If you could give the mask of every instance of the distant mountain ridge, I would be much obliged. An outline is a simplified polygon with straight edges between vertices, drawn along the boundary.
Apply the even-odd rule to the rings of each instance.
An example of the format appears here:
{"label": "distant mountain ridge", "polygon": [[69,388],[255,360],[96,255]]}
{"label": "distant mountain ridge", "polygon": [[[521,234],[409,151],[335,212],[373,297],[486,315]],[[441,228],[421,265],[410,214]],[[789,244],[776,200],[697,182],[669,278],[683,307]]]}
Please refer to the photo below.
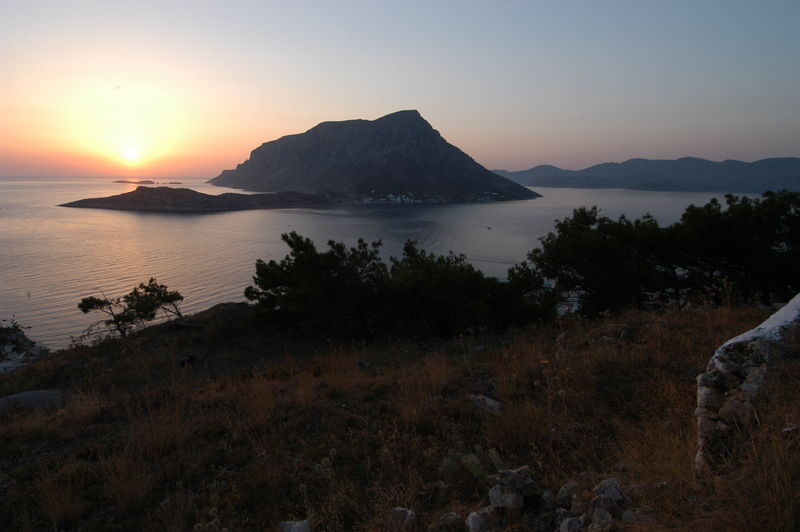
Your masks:
{"label": "distant mountain ridge", "polygon": [[512,200],[536,198],[538,194],[483,167],[461,150],[447,142],[416,110],[394,112],[375,120],[353,120],[321,123],[304,133],[286,136],[263,144],[251,152],[250,158],[232,170],[226,170],[209,182],[215,185],[259,191],[294,191],[326,195],[333,198],[366,202],[425,203]]}
{"label": "distant mountain ridge", "polygon": [[800,158],[769,158],[750,163],[733,160],[717,162],[691,156],[674,160],[653,160],[637,158],[620,163],[603,163],[581,170],[566,170],[550,165],[542,165],[523,171],[494,170],[497,174],[528,186],[592,188],[621,188],[647,190],[682,191],[706,191],[738,193],[760,193],[766,190],[786,189],[800,192]]}

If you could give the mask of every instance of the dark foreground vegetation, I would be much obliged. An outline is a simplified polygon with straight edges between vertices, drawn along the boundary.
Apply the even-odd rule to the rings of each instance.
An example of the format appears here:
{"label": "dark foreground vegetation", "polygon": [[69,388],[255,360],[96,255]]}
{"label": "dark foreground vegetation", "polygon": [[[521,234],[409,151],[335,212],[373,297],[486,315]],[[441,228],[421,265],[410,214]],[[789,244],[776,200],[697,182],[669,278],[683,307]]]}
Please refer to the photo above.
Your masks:
{"label": "dark foreground vegetation", "polygon": [[[694,379],[719,343],[759,323],[768,312],[745,307],[701,307],[658,313],[635,311],[601,321],[561,320],[557,325],[516,330],[501,337],[469,336],[425,345],[402,343],[314,351],[313,345],[283,345],[252,333],[252,308],[237,305],[194,317],[197,327],[155,326],[127,338],[57,353],[0,380],[2,395],[29,389],[60,387],[72,395],[66,407],[53,411],[5,413],[0,426],[0,530],[191,530],[196,523],[211,524],[207,530],[273,530],[281,520],[308,518],[324,531],[383,530],[393,506],[413,508],[426,525],[449,510],[464,514],[487,504],[488,475],[500,468],[529,465],[547,488],[556,489],[567,480],[579,480],[582,490],[611,475],[621,479],[638,507],[645,507],[647,523],[628,530],[794,530],[800,521],[797,490],[800,479],[800,457],[781,433],[787,422],[800,422],[800,368],[788,364],[778,375],[768,417],[763,418],[743,467],[706,485],[694,485],[691,468],[694,451]],[[495,415],[472,402],[473,393],[499,399],[501,408]]]}
{"label": "dark foreground vegetation", "polygon": [[[754,432],[742,464],[699,484],[693,476],[695,379],[720,343],[760,323],[771,311],[748,303],[753,299],[781,298],[797,288],[798,195],[781,192],[757,200],[729,197],[726,208],[715,202],[688,209],[680,223],[663,229],[650,218],[609,220],[592,209],[577,209],[503,282],[485,277],[458,255],[435,256],[407,243],[403,257],[381,262],[378,245],[361,242],[353,249],[333,242],[324,252],[296,233],[284,236],[291,253],[281,261],[259,262],[255,282],[246,292],[258,305],[224,304],[195,315],[56,353],[0,378],[0,396],[38,388],[67,391],[66,407],[37,411],[7,410],[0,415],[0,530],[274,530],[282,520],[309,519],[320,531],[385,530],[393,507],[414,508],[422,530],[447,511],[465,514],[486,505],[491,473],[527,464],[548,490],[577,479],[579,499],[589,499],[598,478],[619,477],[632,497],[639,519],[619,526],[627,530],[796,530],[800,524],[800,462],[796,442],[781,433],[788,424],[800,424],[800,364],[788,362],[771,376],[769,407]],[[118,301],[89,298],[86,307],[116,302],[142,322],[180,302],[179,295],[152,279]],[[509,515],[506,530],[525,530],[522,516]],[[474,396],[490,397],[500,403],[491,409]],[[565,301],[580,312],[563,314]]]}
{"label": "dark foreground vegetation", "polygon": [[715,304],[750,301],[754,298],[767,305],[774,299],[787,301],[800,287],[800,192],[766,192],[760,200],[727,195],[725,209],[716,199],[701,207],[689,206],[679,222],[663,228],[650,215],[632,221],[623,216],[616,221],[599,215],[597,208],[575,210],[573,216],[556,222],[556,230],[541,239],[541,246],[528,254],[528,260],[508,270],[507,283],[486,277],[461,255],[438,256],[418,249],[414,242],[406,243],[402,256],[384,264],[379,255],[380,242],[360,242],[353,248],[331,241],[327,251],[318,251],[313,242],[295,233],[282,235],[291,253],[281,261],[257,262],[254,283],[244,294],[258,303],[274,327],[339,338],[434,336],[442,338],[479,329],[499,332],[507,327],[534,322],[550,322],[556,317],[558,305],[567,303],[587,318],[628,308],[678,308],[692,301],[709,300]]}

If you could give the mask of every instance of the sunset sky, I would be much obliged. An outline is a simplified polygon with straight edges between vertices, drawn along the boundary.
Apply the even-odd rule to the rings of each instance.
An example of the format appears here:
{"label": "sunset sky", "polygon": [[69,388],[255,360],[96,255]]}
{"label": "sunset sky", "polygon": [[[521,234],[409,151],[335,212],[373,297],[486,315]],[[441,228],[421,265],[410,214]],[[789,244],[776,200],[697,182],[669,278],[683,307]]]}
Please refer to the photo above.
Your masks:
{"label": "sunset sky", "polygon": [[718,160],[800,155],[800,1],[675,0],[587,1],[318,1],[80,1],[0,0],[0,176],[213,176],[243,160],[259,143],[306,130],[321,121],[379,117],[399,109],[417,109],[448,140],[489,168],[524,169],[541,163],[573,168],[634,157],[673,158],[690,155]]}

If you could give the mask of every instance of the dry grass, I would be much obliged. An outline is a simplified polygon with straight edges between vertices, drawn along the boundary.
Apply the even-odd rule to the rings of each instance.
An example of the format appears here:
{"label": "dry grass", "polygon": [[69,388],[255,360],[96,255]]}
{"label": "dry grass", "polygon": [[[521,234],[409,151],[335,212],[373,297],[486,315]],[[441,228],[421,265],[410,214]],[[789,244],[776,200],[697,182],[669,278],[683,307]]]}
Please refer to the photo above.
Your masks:
{"label": "dry grass", "polygon": [[42,511],[54,529],[63,529],[75,523],[88,506],[88,502],[81,497],[88,476],[87,465],[81,462],[69,462],[54,470],[43,470],[35,481],[36,495]]}
{"label": "dry grass", "polygon": [[180,449],[186,442],[192,439],[200,422],[197,418],[197,411],[190,397],[183,397],[166,399],[164,404],[157,405],[152,403],[150,398],[138,399],[132,399],[126,403],[125,407],[128,418],[127,424],[129,429],[128,441],[142,454],[155,456]]}
{"label": "dry grass", "polygon": [[530,396],[533,391],[541,386],[542,382],[541,361],[547,359],[550,354],[545,343],[527,340],[520,338],[510,348],[502,350],[492,356],[490,363],[494,379],[494,385],[498,399],[509,401]]}
{"label": "dry grass", "polygon": [[154,475],[150,470],[150,465],[134,448],[127,448],[106,458],[100,458],[99,462],[105,493],[115,504],[124,509],[131,509],[136,507],[150,495],[154,487]]}
{"label": "dry grass", "polygon": [[[498,348],[476,351],[454,342],[423,353],[404,348],[340,349],[218,376],[167,367],[168,375],[154,384],[129,386],[126,396],[96,390],[78,394],[66,408],[48,413],[15,414],[0,427],[1,468],[11,480],[7,497],[0,499],[0,529],[81,528],[87,530],[189,530],[196,524],[234,530],[271,530],[279,520],[309,518],[327,530],[382,530],[393,506],[412,507],[425,522],[447,511],[474,508],[486,504],[488,480],[474,477],[461,458],[473,454],[487,472],[495,470],[487,450],[495,449],[507,466],[530,465],[551,489],[568,480],[600,474],[622,478],[640,504],[654,508],[650,529],[703,530],[790,530],[797,527],[800,468],[797,445],[779,435],[787,420],[798,421],[800,371],[787,369],[772,400],[777,407],[755,434],[747,461],[739,472],[698,487],[690,473],[694,448],[694,376],[703,369],[711,353],[722,341],[759,323],[766,313],[749,308],[720,308],[656,314],[632,313],[599,323],[570,322],[551,329],[521,331],[497,342]],[[471,394],[483,394],[503,401],[499,415],[488,414],[470,402]],[[151,370],[138,359],[132,380]],[[447,456],[456,469],[442,473]]]}

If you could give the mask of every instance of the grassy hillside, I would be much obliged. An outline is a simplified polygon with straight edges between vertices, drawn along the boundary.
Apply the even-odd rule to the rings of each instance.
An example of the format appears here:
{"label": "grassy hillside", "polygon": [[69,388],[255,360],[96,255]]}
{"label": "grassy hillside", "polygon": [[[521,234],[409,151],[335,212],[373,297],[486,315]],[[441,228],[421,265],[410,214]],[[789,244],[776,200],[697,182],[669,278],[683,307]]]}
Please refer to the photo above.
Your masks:
{"label": "grassy hillside", "polygon": [[[156,326],[125,339],[64,351],[0,379],[0,394],[40,388],[62,388],[72,393],[67,407],[52,412],[8,412],[0,422],[0,530],[193,530],[273,530],[281,520],[308,518],[323,530],[382,530],[394,506],[413,508],[426,526],[445,511],[469,512],[487,504],[488,474],[500,467],[530,466],[549,490],[575,479],[586,489],[606,475],[621,479],[648,523],[628,526],[632,530],[793,530],[800,524],[800,462],[793,442],[779,435],[788,421],[800,422],[800,368],[789,363],[775,379],[771,414],[764,417],[744,467],[701,484],[693,480],[695,375],[703,370],[713,350],[725,340],[760,323],[768,312],[750,307],[703,308],[663,313],[635,312],[597,322],[564,321],[546,328],[523,329],[492,337],[461,337],[442,343],[328,347],[259,336],[248,306],[227,304],[195,317],[192,327]],[[499,414],[488,413],[471,399],[476,393],[502,402]],[[521,520],[508,530],[524,530]]]}

